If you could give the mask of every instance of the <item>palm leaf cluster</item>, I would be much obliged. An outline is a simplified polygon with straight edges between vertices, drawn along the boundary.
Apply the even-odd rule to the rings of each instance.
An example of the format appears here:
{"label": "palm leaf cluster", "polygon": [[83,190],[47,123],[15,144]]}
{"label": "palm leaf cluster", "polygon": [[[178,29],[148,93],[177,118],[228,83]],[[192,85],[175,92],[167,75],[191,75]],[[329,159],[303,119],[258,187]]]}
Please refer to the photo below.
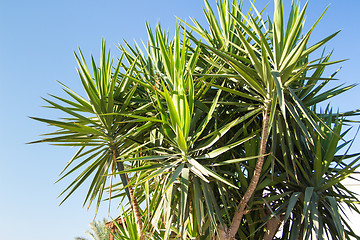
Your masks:
{"label": "palm leaf cluster", "polygon": [[324,77],[326,67],[342,61],[330,61],[331,54],[318,51],[338,33],[333,34],[309,46],[310,37],[320,19],[306,32],[303,28],[307,3],[302,7],[294,0],[289,17],[285,17],[282,0],[274,0],[274,18],[266,17],[254,7],[246,13],[238,1],[219,0],[217,4],[217,15],[206,0],[204,11],[208,26],[203,28],[194,18],[191,24],[179,19],[173,39],[159,25],[153,30],[147,24],[148,42],[144,47],[126,42],[119,47],[121,54],[118,60],[113,60],[103,41],[99,66],[92,58],[89,68],[82,54],[78,55],[79,75],[87,96],[83,97],[64,86],[67,98],[52,96],[55,100],[46,100],[50,107],[66,113],[69,117],[58,120],[33,118],[59,128],[55,132],[48,134],[38,142],[50,142],[57,145],[78,146],[79,150],[65,167],[62,178],[78,173],[74,180],[62,194],[65,200],[87,180],[90,184],[84,204],[100,204],[101,200],[118,198],[134,212],[134,221],[129,217],[129,225],[136,225],[138,239],[238,239],[349,239],[356,236],[341,213],[345,206],[359,213],[357,196],[340,183],[359,167],[359,154],[348,154],[352,142],[344,140],[349,129],[344,127],[351,121],[346,119],[358,115],[358,111],[335,113],[327,103],[329,99],[350,90],[355,85],[330,87],[337,72]]}
{"label": "palm leaf cluster", "polygon": [[[91,230],[90,231],[86,231],[86,233],[90,238],[92,240],[109,240],[111,234],[109,230],[106,226],[107,219],[103,219],[102,221],[94,221],[89,224]],[[75,240],[86,240],[86,238],[80,237],[76,237]]]}

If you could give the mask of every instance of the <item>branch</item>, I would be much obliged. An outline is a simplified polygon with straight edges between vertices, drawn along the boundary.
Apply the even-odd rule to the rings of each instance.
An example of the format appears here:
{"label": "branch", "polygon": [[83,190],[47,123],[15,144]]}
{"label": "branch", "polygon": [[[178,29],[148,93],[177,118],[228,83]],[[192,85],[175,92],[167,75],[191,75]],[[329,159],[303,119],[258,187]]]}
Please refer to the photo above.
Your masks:
{"label": "branch", "polygon": [[245,212],[245,208],[250,199],[255,191],[261,174],[265,156],[269,125],[269,102],[266,102],[265,105],[263,120],[262,127],[261,139],[259,149],[259,157],[256,164],[253,175],[247,190],[246,191],[238,206],[238,210],[235,213],[232,222],[231,226],[227,229],[226,233],[226,237],[220,239],[223,240],[230,240],[235,239],[235,236],[239,228],[242,219]]}

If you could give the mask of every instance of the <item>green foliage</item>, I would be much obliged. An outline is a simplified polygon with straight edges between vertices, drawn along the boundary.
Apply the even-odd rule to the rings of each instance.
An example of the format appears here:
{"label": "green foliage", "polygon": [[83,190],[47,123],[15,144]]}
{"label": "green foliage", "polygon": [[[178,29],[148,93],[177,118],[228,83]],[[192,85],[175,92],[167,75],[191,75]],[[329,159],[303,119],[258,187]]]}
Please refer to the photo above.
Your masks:
{"label": "green foliage", "polygon": [[[95,221],[90,223],[90,231],[86,231],[86,234],[93,240],[109,240],[110,238],[110,232],[106,225],[107,220],[105,219],[101,220],[103,221]],[[80,237],[76,237],[75,240],[87,240],[84,238]]]}
{"label": "green foliage", "polygon": [[[138,45],[123,44],[118,46],[122,56],[114,62],[106,45],[102,44],[100,66],[91,60],[92,74],[81,52],[78,58],[79,76],[88,97],[83,97],[64,86],[68,99],[52,96],[56,101],[46,100],[50,107],[66,113],[69,117],[56,120],[33,118],[59,128],[38,142],[49,142],[64,146],[78,146],[79,150],[64,169],[62,178],[81,172],[63,193],[64,201],[87,180],[90,185],[84,204],[96,202],[97,207],[104,198],[104,193],[109,192],[109,198],[131,199],[127,188],[132,185],[135,190],[134,198],[140,203],[145,235],[149,239],[209,239],[232,227],[242,198],[253,181],[259,161],[263,161],[255,189],[250,195],[245,212],[235,236],[241,239],[257,239],[274,238],[275,232],[282,231],[282,239],[349,239],[356,236],[341,214],[342,207],[346,206],[359,213],[357,196],[340,183],[359,167],[359,154],[348,154],[352,141],[345,141],[347,118],[359,115],[359,110],[335,114],[326,104],[330,99],[351,89],[355,85],[330,87],[337,72],[328,77],[323,77],[326,67],[342,61],[330,61],[331,54],[316,56],[319,49],[338,33],[333,34],[309,47],[309,39],[321,17],[306,33],[303,29],[307,3],[303,8],[294,0],[289,17],[285,19],[282,0],[275,0],[274,17],[265,19],[262,12],[253,7],[247,14],[243,12],[241,3],[219,0],[217,6],[217,17],[206,0],[204,11],[208,24],[208,30],[193,19],[193,25],[180,20],[172,40],[158,25],[154,31],[147,24],[148,42],[144,53]],[[129,209],[124,213],[125,227],[118,226],[119,232],[117,239],[140,239],[136,219]],[[269,230],[274,219],[283,224],[282,228],[276,227],[274,233]],[[113,183],[112,178],[120,176],[120,181]]]}

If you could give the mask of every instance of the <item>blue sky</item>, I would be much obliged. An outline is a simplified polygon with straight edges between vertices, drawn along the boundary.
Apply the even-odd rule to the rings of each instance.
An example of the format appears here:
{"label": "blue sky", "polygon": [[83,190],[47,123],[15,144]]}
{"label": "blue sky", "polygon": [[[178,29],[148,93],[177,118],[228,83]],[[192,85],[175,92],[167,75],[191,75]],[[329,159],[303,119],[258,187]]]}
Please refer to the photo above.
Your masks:
{"label": "blue sky", "polygon": [[[157,0],[149,1],[97,0],[49,1],[37,0],[27,1],[23,0],[11,1],[0,0],[0,107],[1,111],[0,130],[0,239],[5,240],[58,240],[73,239],[77,236],[83,236],[94,216],[94,209],[81,208],[86,188],[82,189],[61,206],[57,197],[71,179],[54,184],[60,172],[76,149],[52,146],[45,144],[27,145],[26,142],[37,140],[39,134],[51,131],[48,127],[32,120],[27,116],[49,117],[56,118],[61,116],[56,112],[41,107],[44,103],[41,98],[51,94],[64,96],[60,85],[55,81],[60,81],[75,90],[80,92],[80,83],[75,69],[76,65],[72,51],[80,47],[85,56],[89,56],[92,52],[96,58],[99,54],[101,40],[105,39],[112,50],[114,57],[120,56],[116,46],[123,38],[129,42],[146,40],[145,19],[154,27],[159,19],[164,28],[173,32],[176,21],[175,16],[189,20],[189,16],[204,22],[202,10],[203,0]],[[340,83],[350,84],[359,82],[360,56],[358,11],[360,4],[359,0],[310,0],[306,23],[312,23],[330,3],[330,8],[312,36],[312,41],[317,41],[338,30],[342,29],[341,33],[326,46],[328,51],[334,50],[333,59],[351,59],[337,66],[343,68],[338,76]],[[343,111],[360,108],[359,86],[344,96],[331,100],[335,110],[339,109]],[[256,5],[260,8],[270,1],[268,12],[271,16],[272,0],[257,0]],[[108,215],[106,202],[98,215],[98,220]],[[355,143],[352,152],[360,151],[360,144]],[[111,216],[117,216],[118,210],[113,206]],[[291,1],[283,0],[288,8]],[[337,67],[332,67],[330,72],[335,71]],[[213,4],[215,0],[208,0]]]}

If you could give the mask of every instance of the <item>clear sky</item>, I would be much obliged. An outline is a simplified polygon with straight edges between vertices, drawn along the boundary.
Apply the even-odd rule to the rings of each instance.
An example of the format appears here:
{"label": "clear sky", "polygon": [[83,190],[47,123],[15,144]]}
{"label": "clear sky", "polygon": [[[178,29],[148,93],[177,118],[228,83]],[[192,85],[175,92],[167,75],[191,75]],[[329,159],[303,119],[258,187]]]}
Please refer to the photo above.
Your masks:
{"label": "clear sky", "polygon": [[[105,39],[115,57],[120,55],[115,45],[124,39],[130,42],[146,40],[145,19],[154,27],[159,19],[163,26],[173,32],[176,21],[175,16],[185,19],[191,16],[204,23],[202,10],[203,0],[136,0],[132,1],[116,0],[64,0],[60,1],[30,0],[0,0],[0,154],[0,240],[70,240],[77,236],[83,236],[94,216],[94,209],[81,208],[86,188],[78,192],[60,207],[57,196],[72,178],[54,185],[60,172],[75,150],[63,147],[56,147],[45,144],[28,145],[24,143],[39,139],[38,135],[53,130],[42,124],[31,120],[27,116],[50,117],[61,117],[58,113],[41,107],[44,103],[41,98],[51,94],[64,96],[60,85],[55,81],[60,81],[79,92],[80,82],[75,69],[76,65],[72,51],[80,47],[87,57],[92,52],[96,58],[99,54],[101,40]],[[306,23],[312,23],[330,3],[330,8],[324,18],[315,31],[312,38],[313,43],[340,29],[344,30],[326,46],[328,51],[334,50],[333,59],[351,59],[339,65],[343,67],[338,76],[341,83],[350,84],[360,82],[359,74],[360,66],[360,49],[359,45],[360,33],[359,14],[360,0],[310,0]],[[360,108],[359,86],[345,95],[332,101],[334,107],[343,111]],[[272,16],[272,0],[257,0],[256,5],[260,8],[270,1],[270,6],[267,12]],[[98,220],[107,217],[107,202],[98,215]],[[360,151],[360,144],[355,143],[352,152]],[[114,207],[110,215],[115,217],[119,211]],[[291,0],[283,0],[288,7]],[[216,0],[208,0],[213,4]]]}

